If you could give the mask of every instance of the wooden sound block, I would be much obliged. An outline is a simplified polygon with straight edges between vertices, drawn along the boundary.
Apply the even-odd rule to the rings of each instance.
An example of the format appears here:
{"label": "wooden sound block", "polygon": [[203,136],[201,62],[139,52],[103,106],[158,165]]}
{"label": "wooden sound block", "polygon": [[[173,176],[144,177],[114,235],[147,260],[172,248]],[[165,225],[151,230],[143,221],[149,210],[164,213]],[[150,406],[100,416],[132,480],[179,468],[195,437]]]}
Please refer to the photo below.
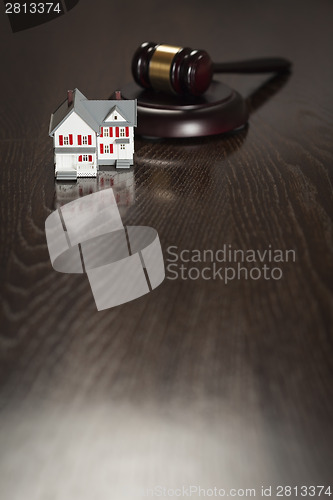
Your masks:
{"label": "wooden sound block", "polygon": [[137,113],[138,125],[136,131],[139,135],[150,137],[179,138],[207,136],[225,133],[241,128],[248,122],[248,110],[245,101],[239,93],[220,82],[213,81],[211,85],[204,95],[199,97],[186,97],[174,96],[141,88],[135,83],[130,83],[121,89],[122,99],[137,99]]}

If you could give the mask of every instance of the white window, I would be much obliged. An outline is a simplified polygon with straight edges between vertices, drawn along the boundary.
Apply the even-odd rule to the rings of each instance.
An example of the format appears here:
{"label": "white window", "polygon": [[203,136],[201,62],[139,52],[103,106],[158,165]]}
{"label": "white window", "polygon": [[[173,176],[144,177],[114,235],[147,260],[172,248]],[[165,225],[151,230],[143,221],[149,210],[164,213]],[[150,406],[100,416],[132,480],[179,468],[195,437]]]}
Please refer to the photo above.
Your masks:
{"label": "white window", "polygon": [[88,161],[88,155],[83,155],[82,161]]}
{"label": "white window", "polygon": [[120,128],[120,137],[125,137],[125,128],[121,127],[123,128]]}
{"label": "white window", "polygon": [[103,136],[105,137],[109,137],[109,127],[104,127],[103,130]]}
{"label": "white window", "polygon": [[114,117],[114,120],[118,120],[116,119],[118,118],[116,114]]}
{"label": "white window", "polygon": [[82,143],[83,145],[87,145],[88,143],[88,137],[86,136],[82,136]]}
{"label": "white window", "polygon": [[125,150],[125,144],[121,144],[120,147],[121,150]]}
{"label": "white window", "polygon": [[108,144],[107,143],[104,147],[104,153],[110,153],[110,148]]}
{"label": "white window", "polygon": [[69,145],[69,137],[68,136],[64,136],[64,145]]}

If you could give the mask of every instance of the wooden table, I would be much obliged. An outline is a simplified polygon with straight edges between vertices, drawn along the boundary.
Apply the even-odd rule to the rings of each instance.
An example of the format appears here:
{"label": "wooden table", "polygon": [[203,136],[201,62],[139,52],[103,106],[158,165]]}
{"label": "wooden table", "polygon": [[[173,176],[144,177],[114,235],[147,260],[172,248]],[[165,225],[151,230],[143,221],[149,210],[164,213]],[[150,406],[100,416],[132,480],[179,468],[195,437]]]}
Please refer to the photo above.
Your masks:
{"label": "wooden table", "polygon": [[[141,490],[159,485],[169,488],[184,486],[230,489],[251,488],[260,498],[262,484],[276,497],[278,485],[296,487],[316,485],[328,486],[332,478],[333,409],[332,358],[332,216],[333,130],[332,101],[333,68],[331,62],[333,5],[325,0],[256,2],[174,1],[112,2],[83,0],[62,18],[29,30],[12,34],[4,12],[0,20],[1,62],[0,160],[1,164],[1,423],[0,434],[2,499],[46,500],[143,498]],[[231,75],[222,79],[247,97],[251,112],[248,129],[232,136],[155,142],[137,138],[134,170],[128,173],[108,173],[101,179],[67,187],[54,182],[52,142],[48,135],[49,114],[63,101],[67,89],[77,87],[89,98],[104,99],[130,79],[130,58],[136,47],[145,39],[207,49],[215,61],[275,55],[290,58],[295,68],[289,78],[276,78],[265,84],[265,77]],[[89,192],[108,187],[112,177],[119,192],[123,224],[152,226],[158,231],[166,260],[170,245],[182,250],[218,250],[226,247],[242,250],[294,250],[296,259],[281,263],[282,279],[235,279],[226,284],[220,279],[168,279],[150,294],[116,308],[97,312],[86,277],[55,273],[50,264],[44,232],[45,218],[58,206]],[[193,488],[191,498],[201,498]]]}

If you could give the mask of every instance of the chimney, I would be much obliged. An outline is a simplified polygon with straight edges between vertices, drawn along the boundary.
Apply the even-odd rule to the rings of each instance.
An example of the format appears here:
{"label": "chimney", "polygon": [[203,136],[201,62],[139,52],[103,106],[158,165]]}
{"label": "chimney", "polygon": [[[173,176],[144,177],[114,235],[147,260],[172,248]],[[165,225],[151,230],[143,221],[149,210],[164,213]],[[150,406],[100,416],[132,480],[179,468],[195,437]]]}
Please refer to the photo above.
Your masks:
{"label": "chimney", "polygon": [[67,90],[67,95],[68,107],[70,107],[72,105],[73,101],[73,90]]}
{"label": "chimney", "polygon": [[116,100],[122,100],[121,91],[117,90],[116,92],[115,90],[115,96]]}

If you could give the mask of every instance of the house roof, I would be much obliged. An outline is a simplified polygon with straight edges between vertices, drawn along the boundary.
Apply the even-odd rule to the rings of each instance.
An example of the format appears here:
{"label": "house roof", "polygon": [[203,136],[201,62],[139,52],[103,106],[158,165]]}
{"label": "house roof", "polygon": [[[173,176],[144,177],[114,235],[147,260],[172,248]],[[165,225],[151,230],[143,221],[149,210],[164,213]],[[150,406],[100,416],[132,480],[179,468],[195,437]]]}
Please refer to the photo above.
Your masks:
{"label": "house roof", "polygon": [[117,122],[105,122],[105,119],[109,116],[113,109],[118,109],[119,113],[124,117],[128,126],[137,126],[136,114],[136,100],[88,100],[77,88],[73,92],[73,102],[69,107],[67,99],[63,102],[51,116],[49,131],[49,135],[52,136],[56,130],[66,119],[73,112],[77,113],[94,131],[98,133],[101,126],[106,125],[108,126],[117,124]]}

